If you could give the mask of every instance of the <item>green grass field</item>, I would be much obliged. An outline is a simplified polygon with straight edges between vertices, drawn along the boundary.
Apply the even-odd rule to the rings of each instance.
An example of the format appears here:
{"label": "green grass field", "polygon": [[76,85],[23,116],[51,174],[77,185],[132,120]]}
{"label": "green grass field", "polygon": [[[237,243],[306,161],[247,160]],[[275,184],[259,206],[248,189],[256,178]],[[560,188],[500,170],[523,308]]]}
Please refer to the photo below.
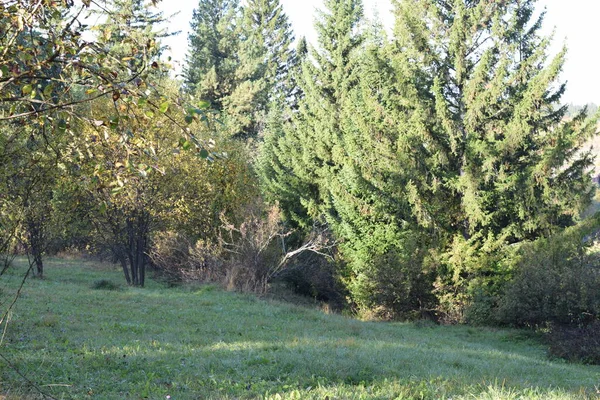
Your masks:
{"label": "green grass field", "polygon": [[[44,392],[58,399],[199,399],[498,399],[599,399],[600,367],[569,364],[559,360],[548,360],[544,347],[524,331],[435,326],[422,324],[364,322],[314,309],[225,292],[212,286],[169,288],[153,281],[144,289],[124,287],[120,270],[81,261],[53,260],[47,264],[47,276],[44,280],[29,279],[13,312],[1,345],[0,351],[19,371],[37,384]],[[2,399],[41,398],[21,376],[0,359],[0,395]],[[22,259],[0,282],[3,303],[17,287],[26,267]],[[94,282],[105,278],[123,286],[118,290],[92,289]]]}

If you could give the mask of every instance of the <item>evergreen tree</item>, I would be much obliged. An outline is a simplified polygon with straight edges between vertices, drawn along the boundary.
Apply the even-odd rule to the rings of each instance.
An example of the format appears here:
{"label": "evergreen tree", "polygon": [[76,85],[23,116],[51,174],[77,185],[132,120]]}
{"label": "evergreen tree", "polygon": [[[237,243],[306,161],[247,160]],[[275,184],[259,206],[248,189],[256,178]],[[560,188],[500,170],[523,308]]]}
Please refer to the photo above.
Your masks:
{"label": "evergreen tree", "polygon": [[[300,101],[298,111],[292,116],[292,120],[273,133],[276,137],[268,139],[264,148],[265,152],[278,155],[273,159],[272,168],[263,168],[263,181],[271,181],[270,187],[278,197],[281,188],[294,191],[298,201],[292,213],[301,218],[295,222],[304,226],[310,225],[310,219],[327,215],[328,219],[335,217],[335,211],[331,208],[329,184],[341,167],[344,160],[336,156],[343,153],[340,140],[340,119],[343,99],[348,90],[357,81],[354,51],[360,47],[362,36],[357,29],[363,14],[362,3],[358,0],[345,1],[329,0],[325,2],[326,12],[321,12],[316,26],[321,50],[311,49],[311,60],[303,63],[302,72],[299,83],[304,96]],[[302,208],[304,212],[298,212],[298,207]]]}
{"label": "evergreen tree", "polygon": [[265,81],[263,93],[258,99],[258,107],[266,110],[268,105],[285,92],[283,85],[287,78],[289,67],[294,55],[292,44],[294,38],[288,18],[284,12],[279,0],[248,0],[243,13],[242,34],[244,39],[241,46],[241,53],[248,53],[249,62],[254,61],[254,70],[256,74],[252,78]]}
{"label": "evergreen tree", "polygon": [[270,105],[285,98],[288,66],[293,57],[292,43],[293,37],[288,20],[278,0],[249,0],[241,10],[237,2],[227,1],[213,1],[201,2],[194,14],[192,25],[194,33],[190,35],[190,51],[185,72],[187,86],[191,89],[196,87],[196,93],[200,98],[210,101],[215,109],[223,113],[221,118],[229,135],[242,138],[255,137],[262,128]]}
{"label": "evergreen tree", "polygon": [[404,110],[405,128],[398,130],[398,139],[413,160],[408,163],[416,168],[406,193],[420,224],[434,225],[447,238],[445,270],[440,270],[439,293],[447,292],[455,306],[468,301],[473,292],[482,288],[496,290],[508,271],[502,265],[502,255],[506,245],[549,235],[575,222],[581,210],[590,200],[589,168],[590,152],[580,152],[581,145],[594,131],[594,121],[588,121],[583,113],[571,121],[563,121],[567,107],[557,107],[565,88],[558,81],[566,50],[548,61],[549,38],[539,36],[544,14],[534,18],[536,0],[466,1],[417,0],[396,3],[394,78],[404,83],[399,96],[397,109]]}
{"label": "evergreen tree", "polygon": [[236,71],[236,87],[224,101],[230,133],[239,137],[255,137],[263,128],[269,107],[276,102],[281,103],[285,98],[286,87],[284,85],[287,79],[289,63],[293,55],[292,43],[293,37],[287,17],[284,12],[279,0],[249,0],[243,8],[239,32],[240,41],[239,52],[239,64]]}
{"label": "evergreen tree", "polygon": [[235,88],[236,72],[239,63],[238,59],[239,39],[237,29],[239,17],[239,0],[201,0],[193,13],[191,25],[191,32],[188,37],[189,47],[184,74],[186,87],[189,92],[195,94],[200,98],[211,103],[212,107],[219,111],[223,111],[223,99],[231,94]]}
{"label": "evergreen tree", "polygon": [[298,110],[300,100],[304,97],[304,94],[300,82],[302,75],[302,63],[306,60],[308,53],[308,45],[305,37],[301,37],[298,41],[289,63],[288,72],[286,79],[283,84],[286,89],[284,92],[285,99],[284,103],[288,105],[291,110]]}

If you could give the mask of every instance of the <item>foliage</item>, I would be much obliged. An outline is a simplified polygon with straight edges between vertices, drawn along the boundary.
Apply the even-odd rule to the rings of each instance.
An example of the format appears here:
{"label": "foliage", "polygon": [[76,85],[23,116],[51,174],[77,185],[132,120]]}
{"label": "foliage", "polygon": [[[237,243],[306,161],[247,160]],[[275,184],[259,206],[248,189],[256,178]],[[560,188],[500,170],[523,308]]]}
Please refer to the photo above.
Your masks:
{"label": "foliage", "polygon": [[186,89],[194,93],[198,93],[200,97],[211,103],[214,108],[220,111],[222,107],[221,99],[231,93],[236,65],[236,51],[238,44],[235,32],[235,28],[238,12],[239,2],[235,0],[212,0],[210,1],[200,1],[192,16],[191,31],[188,38],[189,48],[184,71]]}
{"label": "foliage", "polygon": [[[94,147],[95,136],[80,135],[82,129],[103,130],[105,142],[118,143],[121,150],[132,153],[151,151],[144,140],[124,140],[123,131],[112,137],[118,122],[158,113],[168,118],[181,134],[188,147],[194,147],[203,158],[212,158],[206,142],[201,143],[184,122],[206,117],[206,111],[198,108],[183,109],[184,100],[165,96],[156,79],[166,73],[166,67],[158,58],[161,50],[157,40],[167,33],[153,31],[153,24],[163,21],[160,13],[153,13],[139,0],[118,0],[106,2],[83,1],[81,5],[68,1],[44,1],[36,2],[11,0],[0,6],[0,120],[10,122],[11,129],[3,129],[2,160],[13,191],[2,200],[3,212],[9,210],[14,215],[1,223],[3,250],[5,255],[9,244],[19,234],[36,261],[38,275],[43,273],[42,255],[49,244],[50,222],[58,213],[51,209],[55,186],[67,167],[86,169],[80,164],[90,157],[90,147]],[[90,103],[112,99],[114,109],[91,119]],[[117,163],[104,166],[113,171],[105,174],[114,178],[109,184],[120,187],[126,179]],[[91,28],[83,22],[91,20],[91,14],[99,14],[101,22]],[[20,154],[22,159],[12,162],[8,161]]]}
{"label": "foliage", "polygon": [[158,279],[163,280],[172,285],[194,282],[217,283],[223,282],[223,275],[224,271],[220,257],[221,250],[218,245],[201,239],[193,243],[186,235],[170,231],[156,233],[154,237],[149,256]]}
{"label": "foliage", "polygon": [[563,358],[573,362],[600,365],[600,319],[583,326],[553,326],[547,335],[547,339],[549,343],[549,354],[553,356]]}
{"label": "foliage", "polygon": [[496,313],[499,322],[519,326],[572,325],[576,326],[600,319],[600,271],[597,250],[589,251],[600,226],[600,215],[550,238],[522,244],[519,250],[519,256],[513,266],[514,276],[501,295]]}
{"label": "foliage", "polygon": [[288,77],[288,68],[294,63],[294,53],[291,47],[293,37],[287,17],[284,12],[279,0],[256,1],[252,0],[240,8],[238,1],[224,0],[200,1],[194,12],[189,39],[189,50],[184,71],[186,88],[200,99],[209,103],[219,112],[224,123],[223,129],[231,136],[239,138],[252,138],[257,136],[263,125],[265,116],[273,102],[284,103],[295,88],[289,86]]}
{"label": "foliage", "polygon": [[239,62],[236,72],[237,83],[230,96],[224,99],[225,107],[225,117],[228,122],[230,132],[237,137],[255,137],[261,131],[265,116],[272,104],[284,105],[292,88],[286,86],[287,82],[289,64],[293,56],[291,26],[279,0],[250,0],[243,6],[239,30]]}
{"label": "foliage", "polygon": [[[125,287],[108,295],[105,291],[88,289],[94,281],[102,279],[125,283],[119,268],[86,262],[49,259],[46,280],[29,280],[8,327],[3,355],[51,396],[57,398],[84,398],[90,395],[101,398],[170,398],[184,399],[211,398],[322,399],[326,398],[357,399],[494,399],[581,400],[594,398],[600,370],[598,366],[587,366],[547,360],[544,345],[520,338],[522,331],[449,326],[419,327],[413,324],[365,322],[289,304],[261,300],[251,296],[225,292],[210,286],[190,286],[167,288],[150,280],[146,288]],[[10,398],[34,397],[32,390],[2,359],[0,371],[1,390]],[[10,293],[17,287],[18,274],[3,282],[3,288]],[[15,272],[24,272],[23,259],[17,259]]]}
{"label": "foliage", "polygon": [[119,290],[121,289],[119,285],[110,280],[105,279],[101,279],[93,282],[91,286],[92,289],[103,290],[108,290],[110,291],[115,290]]}
{"label": "foliage", "polygon": [[223,258],[224,286],[229,290],[235,290],[264,293],[268,290],[268,284],[279,271],[285,247],[284,241],[286,234],[282,229],[279,209],[276,206],[264,211],[259,203],[243,210],[245,217],[241,223],[237,226],[224,219],[223,220],[220,243],[224,251]]}
{"label": "foliage", "polygon": [[[414,190],[409,199],[420,222],[432,223],[450,238],[447,249],[450,259],[447,269],[440,277],[442,284],[470,297],[467,286],[476,281],[489,280],[493,288],[495,276],[502,283],[504,272],[496,270],[497,262],[486,260],[507,245],[550,235],[575,222],[592,195],[589,180],[590,152],[579,152],[585,140],[595,132],[595,118],[587,119],[583,113],[570,121],[563,121],[567,107],[556,108],[564,89],[558,80],[566,49],[549,61],[546,54],[551,39],[539,35],[544,16],[534,17],[534,1],[474,2],[459,1],[447,6],[437,2],[425,0],[412,3],[398,3],[396,10],[396,68],[409,83],[408,93],[415,93],[408,108],[414,110],[408,121],[408,149],[424,168],[413,179]],[[475,264],[465,265],[452,256],[465,250],[471,254],[483,253],[480,270]],[[432,199],[436,197],[444,200],[440,203]]]}
{"label": "foliage", "polygon": [[[334,249],[330,249],[333,260],[329,258],[313,252],[305,252],[290,260],[289,265],[284,269],[280,273],[272,283],[276,284],[280,282],[284,284],[286,288],[293,291],[295,294],[321,302],[327,305],[330,310],[339,311],[347,310],[348,304],[347,297],[348,295],[347,290],[340,279],[339,274],[339,266],[335,261],[335,253]],[[273,292],[274,287],[270,287],[269,292]]]}

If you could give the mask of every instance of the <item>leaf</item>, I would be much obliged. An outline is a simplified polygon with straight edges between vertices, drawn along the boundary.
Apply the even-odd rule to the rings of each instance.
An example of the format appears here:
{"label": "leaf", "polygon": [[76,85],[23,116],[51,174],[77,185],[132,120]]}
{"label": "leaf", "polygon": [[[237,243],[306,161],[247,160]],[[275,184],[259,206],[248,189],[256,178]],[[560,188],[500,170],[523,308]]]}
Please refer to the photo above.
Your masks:
{"label": "leaf", "polygon": [[30,84],[26,84],[28,85],[24,85],[21,90],[22,90],[23,97],[24,96],[30,94],[33,90],[33,86]]}
{"label": "leaf", "polygon": [[89,8],[91,3],[91,0],[82,0],[82,2],[85,6]]}
{"label": "leaf", "polygon": [[164,114],[165,113],[168,111],[169,107],[169,103],[167,102],[163,102],[160,106],[159,108],[160,112]]}
{"label": "leaf", "polygon": [[198,104],[198,108],[202,109],[206,109],[210,108],[211,105],[209,101],[203,100],[201,100]]}
{"label": "leaf", "polygon": [[193,121],[193,117],[190,115],[186,115],[185,120],[185,121],[187,124],[191,124]]}
{"label": "leaf", "polygon": [[52,83],[50,83],[44,88],[43,93],[45,97],[50,97],[54,89],[54,84]]}
{"label": "leaf", "polygon": [[150,111],[152,110],[146,110],[144,114],[149,118],[153,118],[155,116],[154,112]]}
{"label": "leaf", "polygon": [[199,153],[199,156],[204,159],[208,158],[209,157],[209,153],[206,149],[202,149]]}
{"label": "leaf", "polygon": [[116,129],[118,127],[119,123],[119,117],[113,117],[109,120],[109,124],[111,128]]}
{"label": "leaf", "polygon": [[66,131],[67,127],[67,123],[64,119],[60,119],[57,124],[58,131],[59,130],[63,132]]}
{"label": "leaf", "polygon": [[114,102],[118,101],[120,97],[120,92],[118,91],[113,91],[112,98]]}

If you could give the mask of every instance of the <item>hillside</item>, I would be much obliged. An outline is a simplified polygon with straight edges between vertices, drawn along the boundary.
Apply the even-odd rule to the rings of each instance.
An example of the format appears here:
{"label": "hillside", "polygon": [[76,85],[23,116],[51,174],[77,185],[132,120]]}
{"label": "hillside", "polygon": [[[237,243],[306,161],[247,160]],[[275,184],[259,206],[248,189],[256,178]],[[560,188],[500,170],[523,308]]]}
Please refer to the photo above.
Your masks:
{"label": "hillside", "polygon": [[[117,290],[93,289],[94,283],[103,278],[115,283],[122,282],[121,272],[110,267],[76,261],[53,260],[48,264],[46,280],[29,279],[13,313],[0,350],[15,367],[48,394],[60,399],[196,399],[200,398],[339,399],[517,399],[582,399],[596,396],[600,367],[574,365],[547,359],[544,347],[524,331],[435,326],[427,323],[415,324],[363,322],[313,309],[226,292],[211,286],[168,288],[151,281],[146,289],[121,287]],[[4,361],[0,359],[0,391],[7,399],[38,398],[34,389]],[[26,268],[22,260],[3,282],[2,303],[15,290]]]}

